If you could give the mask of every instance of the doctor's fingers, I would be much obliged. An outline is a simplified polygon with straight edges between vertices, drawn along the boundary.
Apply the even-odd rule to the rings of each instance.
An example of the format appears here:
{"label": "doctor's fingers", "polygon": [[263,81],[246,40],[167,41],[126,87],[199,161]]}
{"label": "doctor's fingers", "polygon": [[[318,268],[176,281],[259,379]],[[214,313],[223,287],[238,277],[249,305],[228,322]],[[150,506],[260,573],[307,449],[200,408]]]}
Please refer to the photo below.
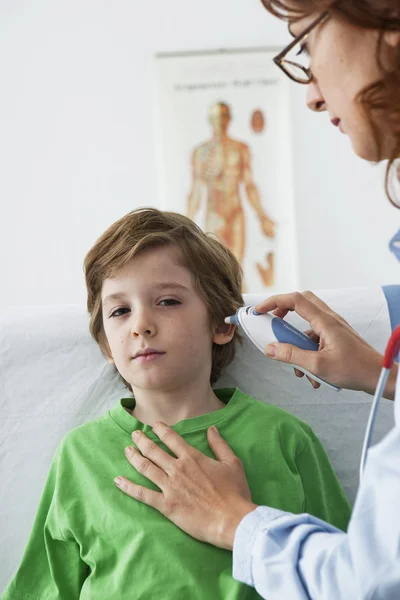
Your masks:
{"label": "doctor's fingers", "polygon": [[[345,325],[349,326],[347,322],[341,315],[336,312],[327,304],[320,298],[311,291],[302,292],[303,296],[308,299],[312,302],[324,312],[332,317],[334,321],[338,321]],[[311,330],[309,330],[313,333],[308,332],[304,332],[315,341],[319,341],[319,336]]]}
{"label": "doctor's fingers", "polygon": [[154,456],[150,459],[145,456],[131,445],[125,451],[126,458],[135,469],[139,473],[144,476],[155,484],[161,489],[163,486],[168,476],[162,467],[158,466],[155,461]]}
{"label": "doctor's fingers", "polygon": [[[306,377],[314,389],[318,389],[320,386],[320,384],[319,383],[308,376],[306,376]],[[302,378],[306,375],[303,372],[296,368],[294,368],[294,372],[297,378]]]}
{"label": "doctor's fingers", "polygon": [[302,293],[306,298],[310,299],[315,304],[324,311],[334,317],[338,320],[348,325],[347,321],[339,314],[336,312],[327,304],[320,298],[311,291],[306,291]]}
{"label": "doctor's fingers", "polygon": [[309,330],[304,331],[305,335],[307,335],[311,339],[317,342],[318,344],[320,339],[319,336],[311,329]]}
{"label": "doctor's fingers", "polygon": [[298,292],[291,293],[273,296],[260,303],[255,307],[258,312],[265,313],[273,310],[275,315],[284,318],[289,311],[294,311],[311,325],[312,330],[319,336],[326,327],[333,323],[336,319],[335,313],[332,311],[327,312],[325,306],[319,306],[315,301],[308,298],[305,294]]}
{"label": "doctor's fingers", "polygon": [[320,365],[321,361],[321,352],[317,351],[303,350],[296,346],[285,343],[273,343],[268,345],[265,350],[265,354],[270,358],[293,366],[295,365],[300,368],[319,376]]}
{"label": "doctor's fingers", "polygon": [[[139,430],[132,432],[132,438],[141,454],[150,460],[168,474],[173,470],[176,462],[176,458],[162,448],[156,443],[150,439],[146,434]],[[165,440],[161,440],[164,444],[166,446],[177,456],[176,452],[169,446],[167,438]],[[154,433],[156,433],[156,428],[158,424],[156,424],[153,428]]]}
{"label": "doctor's fingers", "polygon": [[[338,319],[345,322],[344,319],[319,297],[312,292],[307,290],[307,291],[300,292],[300,294],[314,304],[324,312]],[[283,319],[289,311],[286,309],[276,308],[273,313]]]}
{"label": "doctor's fingers", "polygon": [[115,484],[122,492],[130,497],[155,508],[161,512],[163,497],[162,493],[140,486],[125,478],[119,476],[114,479]]}
{"label": "doctor's fingers", "polygon": [[297,377],[299,378],[303,378],[305,374],[301,371],[295,368],[294,367],[294,372],[296,376]]}
{"label": "doctor's fingers", "polygon": [[306,290],[306,291],[301,292],[303,296],[307,298],[315,304],[324,311],[332,313],[334,312],[329,305],[325,303],[322,299],[311,291],[310,290]]}
{"label": "doctor's fingers", "polygon": [[308,380],[313,388],[314,389],[319,389],[321,386],[321,384],[308,376],[306,376]]}

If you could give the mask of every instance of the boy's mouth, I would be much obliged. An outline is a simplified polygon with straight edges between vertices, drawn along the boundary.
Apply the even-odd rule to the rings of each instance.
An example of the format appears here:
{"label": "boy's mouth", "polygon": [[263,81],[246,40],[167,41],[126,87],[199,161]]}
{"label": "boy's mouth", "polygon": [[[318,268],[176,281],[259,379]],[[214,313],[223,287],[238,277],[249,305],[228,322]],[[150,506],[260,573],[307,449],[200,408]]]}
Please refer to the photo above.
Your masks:
{"label": "boy's mouth", "polygon": [[150,348],[144,348],[146,349],[141,349],[133,356],[133,360],[138,360],[141,362],[148,362],[156,358],[161,355],[165,354],[165,352],[160,351],[156,349]]}

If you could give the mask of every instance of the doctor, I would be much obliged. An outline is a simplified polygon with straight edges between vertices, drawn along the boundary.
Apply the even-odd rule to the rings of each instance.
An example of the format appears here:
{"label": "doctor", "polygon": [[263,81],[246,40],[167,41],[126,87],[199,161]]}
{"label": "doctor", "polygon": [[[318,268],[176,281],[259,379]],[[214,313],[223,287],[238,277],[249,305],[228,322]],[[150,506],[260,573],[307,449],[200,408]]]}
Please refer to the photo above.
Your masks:
{"label": "doctor", "polygon": [[[155,424],[154,431],[176,456],[174,469],[167,472],[167,482],[160,493],[143,488],[126,481],[125,493],[156,508],[187,533],[201,540],[233,551],[233,577],[255,587],[262,598],[286,600],[312,599],[325,600],[400,600],[400,401],[396,402],[396,425],[383,441],[371,449],[347,534],[309,515],[295,515],[252,504],[242,465],[215,429],[208,430],[208,440],[217,460],[210,459],[188,445],[171,429],[163,423]],[[278,16],[287,16],[294,41],[274,60],[292,80],[308,85],[307,103],[310,109],[318,112],[325,111],[332,122],[348,135],[356,154],[370,161],[389,159],[388,182],[394,175],[394,160],[400,157],[400,1],[394,0],[263,0],[264,7]],[[260,312],[273,311],[282,318],[292,309],[308,321],[321,347],[317,353],[303,351],[285,344],[277,344],[265,349],[268,356],[285,362],[294,363],[340,387],[374,393],[383,359],[357,335],[346,322],[312,293],[293,293],[269,298],[257,307]],[[144,437],[138,444],[141,454],[130,461],[136,469],[149,460],[163,470],[163,451]],[[397,370],[396,365],[392,370],[384,393],[387,398],[394,399]],[[309,57],[309,65],[296,65],[297,52]]]}

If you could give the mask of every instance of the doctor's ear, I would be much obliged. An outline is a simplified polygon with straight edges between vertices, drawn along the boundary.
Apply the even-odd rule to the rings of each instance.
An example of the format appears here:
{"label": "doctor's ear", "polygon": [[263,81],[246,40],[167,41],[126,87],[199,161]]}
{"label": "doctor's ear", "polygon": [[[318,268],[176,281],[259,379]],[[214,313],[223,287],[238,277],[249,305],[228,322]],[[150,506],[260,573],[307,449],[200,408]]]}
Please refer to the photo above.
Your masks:
{"label": "doctor's ear", "polygon": [[223,345],[229,343],[233,339],[236,327],[235,325],[223,323],[217,326],[214,326],[213,330],[213,334],[212,341],[219,345]]}
{"label": "doctor's ear", "polygon": [[383,35],[383,39],[385,43],[389,46],[393,48],[397,48],[400,44],[400,32],[398,31],[386,31]]}

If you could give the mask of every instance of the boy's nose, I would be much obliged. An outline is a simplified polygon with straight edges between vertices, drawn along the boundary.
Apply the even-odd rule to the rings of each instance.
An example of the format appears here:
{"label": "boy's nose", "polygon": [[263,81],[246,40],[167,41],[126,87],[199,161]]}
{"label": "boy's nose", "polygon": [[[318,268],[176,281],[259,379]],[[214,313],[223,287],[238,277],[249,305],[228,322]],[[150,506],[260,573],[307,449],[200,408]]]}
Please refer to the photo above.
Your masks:
{"label": "boy's nose", "polygon": [[144,314],[137,315],[132,324],[131,331],[131,335],[136,338],[140,336],[144,336],[148,337],[154,335],[156,329],[155,325],[153,321],[148,314]]}
{"label": "boy's nose", "polygon": [[153,335],[153,333],[151,329],[144,329],[134,328],[131,333],[133,337],[138,338],[136,337],[145,336],[149,336]]}

